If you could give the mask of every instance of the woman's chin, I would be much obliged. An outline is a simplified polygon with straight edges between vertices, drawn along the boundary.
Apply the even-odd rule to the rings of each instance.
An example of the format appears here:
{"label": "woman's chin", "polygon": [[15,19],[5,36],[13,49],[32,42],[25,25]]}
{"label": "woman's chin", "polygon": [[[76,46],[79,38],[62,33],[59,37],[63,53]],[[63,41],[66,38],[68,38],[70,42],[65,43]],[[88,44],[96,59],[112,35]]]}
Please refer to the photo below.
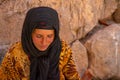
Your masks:
{"label": "woman's chin", "polygon": [[47,50],[47,48],[41,48],[38,50],[43,51]]}

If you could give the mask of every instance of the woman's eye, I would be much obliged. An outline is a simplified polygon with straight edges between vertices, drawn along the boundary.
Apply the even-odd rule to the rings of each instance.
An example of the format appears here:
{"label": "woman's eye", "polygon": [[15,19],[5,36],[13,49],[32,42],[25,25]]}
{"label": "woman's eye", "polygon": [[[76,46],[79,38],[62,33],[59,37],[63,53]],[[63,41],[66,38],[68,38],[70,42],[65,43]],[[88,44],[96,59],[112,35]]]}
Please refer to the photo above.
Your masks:
{"label": "woman's eye", "polygon": [[48,35],[47,37],[49,38],[53,38],[53,35]]}
{"label": "woman's eye", "polygon": [[42,35],[36,35],[37,38],[42,38]]}

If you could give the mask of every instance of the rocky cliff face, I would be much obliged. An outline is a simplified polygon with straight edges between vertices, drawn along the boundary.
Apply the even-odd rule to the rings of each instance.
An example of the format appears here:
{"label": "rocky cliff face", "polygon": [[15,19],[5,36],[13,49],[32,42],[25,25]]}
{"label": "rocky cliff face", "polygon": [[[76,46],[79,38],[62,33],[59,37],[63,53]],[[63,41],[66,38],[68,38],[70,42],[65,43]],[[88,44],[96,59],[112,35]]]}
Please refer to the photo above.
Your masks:
{"label": "rocky cliff face", "polygon": [[[94,1],[88,0],[38,0],[0,0],[0,57],[1,55],[0,61],[3,57],[3,56],[6,52],[8,47],[12,44],[17,41],[20,41],[22,25],[24,20],[25,15],[28,10],[29,9],[33,7],[40,6],[48,6],[53,8],[57,10],[59,14],[60,22],[60,37],[65,40],[67,41],[67,42],[71,47],[73,51],[73,56],[77,66],[77,68],[81,76],[87,68],[89,68],[93,76],[102,79],[106,79],[110,78],[114,76],[120,77],[120,72],[115,72],[120,69],[120,64],[118,61],[119,57],[119,34],[120,36],[119,29],[120,25],[118,24],[120,21],[120,1],[118,0],[92,0]],[[109,27],[114,23],[118,23],[115,26],[117,25],[117,28],[111,27],[113,28]],[[117,38],[116,41],[112,38]],[[116,54],[116,48],[118,51]],[[90,47],[89,43],[90,44],[92,45]],[[110,35],[115,34],[112,36]],[[114,31],[111,30],[114,29]],[[94,37],[92,36],[95,35]],[[117,44],[117,48],[116,47]]]}

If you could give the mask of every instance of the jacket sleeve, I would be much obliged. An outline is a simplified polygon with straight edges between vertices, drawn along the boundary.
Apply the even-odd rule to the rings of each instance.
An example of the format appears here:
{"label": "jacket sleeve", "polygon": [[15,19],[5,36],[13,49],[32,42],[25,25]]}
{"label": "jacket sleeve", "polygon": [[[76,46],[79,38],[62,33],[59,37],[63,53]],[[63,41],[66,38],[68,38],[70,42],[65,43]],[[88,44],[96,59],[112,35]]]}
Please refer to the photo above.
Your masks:
{"label": "jacket sleeve", "polygon": [[66,80],[81,80],[78,72],[77,72],[75,64],[72,56],[72,52],[70,48],[68,48],[65,53],[69,55],[70,56],[66,56],[68,57],[68,61],[66,65],[65,65],[63,69],[63,73],[65,77]]}
{"label": "jacket sleeve", "polygon": [[[17,79],[19,74],[19,73],[16,72],[15,63],[16,62],[14,58],[11,54],[12,53],[6,53],[6,54],[0,66],[0,80],[13,80]],[[18,79],[18,80],[19,80],[20,79]]]}
{"label": "jacket sleeve", "polygon": [[20,55],[18,53],[21,52],[13,49],[15,48],[11,48],[6,54],[2,61],[1,65],[0,66],[0,80],[27,80],[23,78],[25,77],[24,76],[22,66],[20,64],[20,59],[19,61],[17,56],[16,58],[15,53],[17,53],[16,55]]}

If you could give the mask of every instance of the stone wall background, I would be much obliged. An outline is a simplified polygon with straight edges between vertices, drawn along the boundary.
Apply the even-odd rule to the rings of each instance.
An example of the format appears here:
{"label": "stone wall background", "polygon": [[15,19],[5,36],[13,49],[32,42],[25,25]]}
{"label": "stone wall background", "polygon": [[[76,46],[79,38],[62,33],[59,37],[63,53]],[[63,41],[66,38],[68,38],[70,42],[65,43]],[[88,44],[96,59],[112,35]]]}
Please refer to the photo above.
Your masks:
{"label": "stone wall background", "polygon": [[[69,44],[73,51],[73,57],[77,66],[77,70],[79,71],[80,75],[81,76],[82,76],[85,70],[89,68],[90,71],[95,78],[103,79],[108,79],[114,77],[120,78],[120,72],[117,73],[119,74],[115,74],[114,70],[119,71],[120,71],[120,63],[116,63],[116,67],[113,63],[117,62],[116,61],[120,56],[114,57],[106,57],[111,55],[115,56],[115,49],[119,50],[120,48],[118,43],[117,45],[118,47],[111,46],[111,47],[106,46],[103,45],[107,44],[112,44],[110,43],[116,44],[116,41],[110,42],[109,38],[112,38],[117,35],[114,35],[110,37],[108,37],[112,34],[107,34],[107,32],[114,33],[112,32],[117,33],[118,37],[120,35],[119,30],[120,24],[119,26],[120,20],[120,0],[70,0],[0,0],[0,62],[2,61],[3,57],[8,49],[10,45],[18,41],[20,41],[22,25],[24,20],[25,15],[28,10],[33,7],[40,6],[48,6],[53,8],[57,10],[59,14],[60,22],[60,37],[66,41]],[[100,36],[107,35],[104,37],[102,37],[103,42],[98,37],[100,34]],[[98,43],[99,43],[99,39],[100,40],[100,44],[98,44],[94,44],[94,40],[95,42],[97,39]],[[104,49],[109,50],[111,51],[109,53],[104,51]],[[116,27],[114,31],[110,30],[115,28],[116,25],[118,29],[117,30]],[[104,47],[96,47],[101,45],[105,46]],[[113,28],[110,28],[111,24]],[[105,58],[102,60],[101,62],[101,58]],[[95,61],[97,58],[97,64]],[[96,35],[94,38],[92,36]],[[117,40],[119,43],[119,38]],[[93,50],[93,46],[96,46],[94,48]],[[104,42],[106,40],[108,42]],[[100,67],[100,69],[98,68],[96,67]],[[105,64],[102,66],[100,65]],[[120,52],[117,53],[120,54]],[[98,51],[95,50],[97,49]],[[112,61],[114,62],[109,62]],[[107,30],[106,29],[107,26]]]}

